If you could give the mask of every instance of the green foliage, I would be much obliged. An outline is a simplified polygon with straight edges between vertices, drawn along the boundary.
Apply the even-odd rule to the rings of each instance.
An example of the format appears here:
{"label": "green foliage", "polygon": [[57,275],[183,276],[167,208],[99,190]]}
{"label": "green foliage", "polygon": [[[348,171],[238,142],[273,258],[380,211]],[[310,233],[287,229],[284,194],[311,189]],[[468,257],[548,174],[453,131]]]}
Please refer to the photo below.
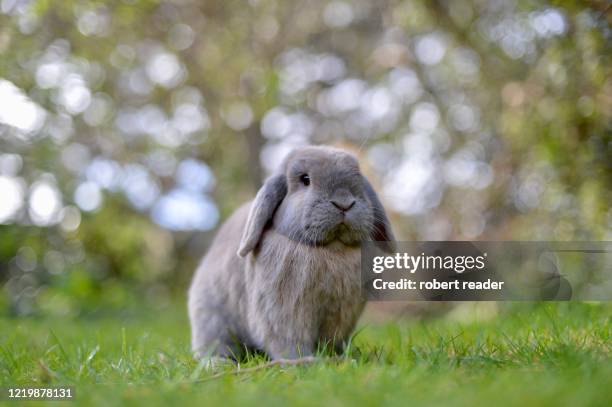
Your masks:
{"label": "green foliage", "polygon": [[[612,96],[609,10],[599,2],[380,1],[376,2],[280,1],[272,0],[219,2],[142,0],[117,2],[71,1],[4,2],[0,19],[0,79],[4,90],[1,111],[25,98],[45,110],[38,128],[31,110],[0,120],[0,194],[10,185],[13,203],[0,218],[0,279],[10,314],[43,313],[35,298],[38,293],[77,291],[101,299],[113,295],[102,288],[121,282],[142,289],[181,290],[213,235],[217,209],[221,220],[253,195],[262,179],[288,149],[306,143],[337,144],[355,150],[390,212],[397,236],[412,240],[610,240]],[[204,215],[209,224],[172,229],[153,215],[162,199],[194,185],[179,182],[178,166],[193,159],[211,169],[216,181],[191,193],[191,200],[213,202]],[[32,199],[34,187],[42,183],[57,193],[57,204],[44,219],[36,219],[30,199],[49,206],[49,197]],[[21,269],[19,253],[36,258],[33,273]],[[109,179],[93,164],[101,160],[116,170]],[[85,185],[90,206],[76,199],[77,191]]]}

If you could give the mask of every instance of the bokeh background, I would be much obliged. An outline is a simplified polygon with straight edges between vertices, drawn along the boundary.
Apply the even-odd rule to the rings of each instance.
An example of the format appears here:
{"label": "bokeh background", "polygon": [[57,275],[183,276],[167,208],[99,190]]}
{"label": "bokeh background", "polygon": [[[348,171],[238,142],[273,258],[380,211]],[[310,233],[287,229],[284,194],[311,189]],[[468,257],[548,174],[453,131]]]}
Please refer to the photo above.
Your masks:
{"label": "bokeh background", "polygon": [[332,144],[354,150],[391,214],[396,234],[405,239],[444,240],[611,240],[612,33],[610,4],[604,1],[398,1],[148,0],[100,1],[0,0],[0,315],[57,315],[72,316],[119,312],[135,304],[158,309],[183,296],[192,273],[222,220],[256,192],[263,179],[293,147],[308,144]]}

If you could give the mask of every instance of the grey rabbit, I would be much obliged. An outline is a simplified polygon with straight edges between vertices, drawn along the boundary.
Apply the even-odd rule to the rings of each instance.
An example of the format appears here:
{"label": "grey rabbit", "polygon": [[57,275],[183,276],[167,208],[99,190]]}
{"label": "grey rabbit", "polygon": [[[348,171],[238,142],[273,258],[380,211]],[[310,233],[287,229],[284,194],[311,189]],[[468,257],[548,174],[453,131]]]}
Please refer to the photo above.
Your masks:
{"label": "grey rabbit", "polygon": [[360,245],[363,240],[372,240],[385,251],[391,251],[394,239],[388,218],[372,186],[361,173],[356,157],[342,150],[321,145],[296,149],[289,154],[276,173],[266,180],[253,201],[242,206],[224,223],[196,272],[189,291],[188,306],[192,332],[192,348],[196,357],[237,357],[245,348],[262,350],[273,359],[292,358],[312,355],[320,344],[334,345],[339,352],[351,334],[364,306],[361,291],[360,264]]}

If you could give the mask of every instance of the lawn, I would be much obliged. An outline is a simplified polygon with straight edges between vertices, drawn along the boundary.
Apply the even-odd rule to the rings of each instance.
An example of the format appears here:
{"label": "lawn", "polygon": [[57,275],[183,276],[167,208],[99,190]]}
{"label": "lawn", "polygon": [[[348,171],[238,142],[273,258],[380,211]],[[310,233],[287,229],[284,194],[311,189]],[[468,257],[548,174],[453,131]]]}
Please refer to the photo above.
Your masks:
{"label": "lawn", "polygon": [[[422,321],[410,321],[362,324],[347,354],[339,359],[324,358],[314,364],[285,367],[273,366],[235,374],[237,368],[227,367],[214,376],[190,358],[188,321],[182,306],[171,307],[163,311],[110,317],[68,319],[0,319],[0,386],[25,384],[74,385],[78,404],[89,405],[143,404],[152,405],[231,405],[247,403],[262,405],[307,405],[324,403],[328,405],[534,405],[543,406],[612,405],[612,376],[610,324],[612,304],[502,304],[498,315],[492,319],[464,322],[446,317]],[[241,370],[266,363],[261,356],[255,356],[239,365]]]}

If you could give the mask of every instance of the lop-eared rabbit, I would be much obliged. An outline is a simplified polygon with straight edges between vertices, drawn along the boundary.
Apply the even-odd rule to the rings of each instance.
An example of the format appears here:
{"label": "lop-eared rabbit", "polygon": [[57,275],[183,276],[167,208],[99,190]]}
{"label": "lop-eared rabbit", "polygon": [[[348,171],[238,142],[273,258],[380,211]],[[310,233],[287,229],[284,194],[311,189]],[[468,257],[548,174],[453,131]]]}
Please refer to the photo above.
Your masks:
{"label": "lop-eared rabbit", "polygon": [[312,355],[321,344],[332,345],[339,351],[350,336],[365,304],[361,294],[360,261],[362,240],[373,240],[386,252],[392,248],[394,237],[386,214],[370,183],[361,173],[356,158],[343,150],[321,146],[300,148],[290,153],[275,174],[266,180],[253,201],[243,205],[222,226],[195,274],[189,292],[188,306],[192,332],[192,348],[196,357],[221,357],[234,358],[247,348],[265,351],[272,359],[293,358]]}

